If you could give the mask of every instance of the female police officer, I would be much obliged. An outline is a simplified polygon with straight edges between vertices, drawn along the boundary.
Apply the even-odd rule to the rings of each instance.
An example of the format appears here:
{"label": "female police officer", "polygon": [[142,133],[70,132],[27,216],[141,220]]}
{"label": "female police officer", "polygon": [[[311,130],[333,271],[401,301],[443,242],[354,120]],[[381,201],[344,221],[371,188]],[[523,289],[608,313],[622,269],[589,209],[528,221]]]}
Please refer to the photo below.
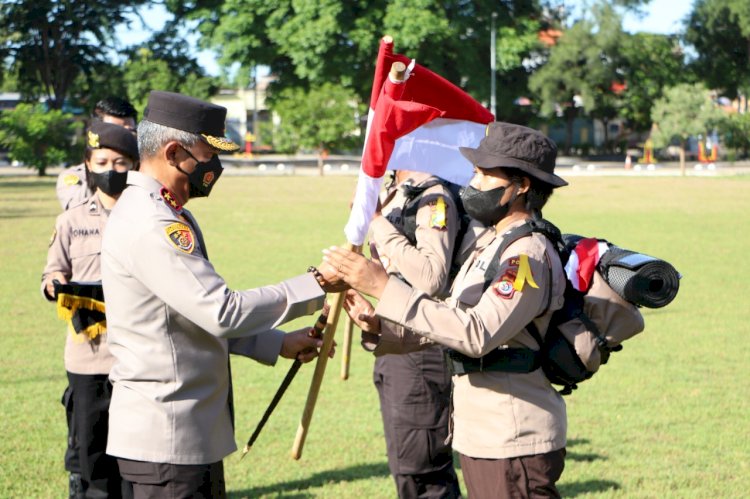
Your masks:
{"label": "female police officer", "polygon": [[[100,257],[102,237],[109,213],[126,185],[127,172],[138,164],[138,152],[136,139],[130,131],[118,125],[94,121],[87,132],[84,162],[87,186],[95,193],[83,203],[58,215],[48,252],[47,263],[42,276],[42,292],[47,299],[55,300],[54,280],[64,283],[100,280]],[[112,387],[107,377],[114,360],[107,347],[106,332],[98,328],[77,334],[73,331],[67,337],[65,349],[65,363],[69,384],[63,399],[68,417],[69,433],[69,446],[66,456],[66,468],[71,474],[71,497],[118,497],[121,493],[121,480],[115,459],[105,454],[108,426],[108,410]]]}
{"label": "female police officer", "polygon": [[[407,352],[437,342],[457,352],[455,359],[453,448],[458,451],[470,498],[527,497],[560,497],[555,485],[563,470],[566,440],[566,404],[535,363],[533,352],[540,347],[529,332],[530,323],[544,333],[553,312],[561,307],[565,283],[562,265],[552,244],[539,232],[520,238],[497,254],[509,231],[532,218],[541,218],[541,209],[554,188],[567,183],[553,173],[557,146],[536,130],[508,123],[491,123],[478,149],[461,148],[462,153],[475,165],[475,175],[461,197],[468,215],[489,229],[479,236],[454,282],[450,298],[442,303],[388,275],[377,265],[352,252],[337,248],[326,249],[324,259],[356,290],[380,300],[374,311],[361,296],[349,293],[346,308],[364,330],[363,339],[375,343],[375,353]],[[531,351],[532,356],[515,355]]]}

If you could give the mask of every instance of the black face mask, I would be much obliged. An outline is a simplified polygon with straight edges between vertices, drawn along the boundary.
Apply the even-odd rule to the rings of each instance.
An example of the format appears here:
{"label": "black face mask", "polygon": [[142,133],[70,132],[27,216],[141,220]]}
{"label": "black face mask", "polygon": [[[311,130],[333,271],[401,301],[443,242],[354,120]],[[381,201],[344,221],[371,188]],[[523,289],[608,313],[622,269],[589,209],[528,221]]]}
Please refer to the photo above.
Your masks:
{"label": "black face mask", "polygon": [[507,203],[503,205],[499,205],[499,203],[505,193],[507,186],[497,188],[486,191],[481,191],[476,189],[471,186],[468,186],[461,191],[460,197],[467,214],[481,223],[486,226],[491,226],[495,225],[503,218],[507,215],[513,202],[515,201],[515,197]]}
{"label": "black face mask", "polygon": [[224,170],[217,155],[214,155],[209,161],[205,162],[198,161],[188,150],[183,147],[187,154],[196,161],[196,165],[194,171],[188,174],[177,166],[180,171],[188,176],[189,184],[189,198],[208,197],[214,185]]}
{"label": "black face mask", "polygon": [[105,172],[97,173],[89,170],[89,174],[92,176],[94,185],[104,193],[110,196],[115,196],[121,194],[126,187],[127,177],[127,171],[123,172],[118,172],[114,169]]}

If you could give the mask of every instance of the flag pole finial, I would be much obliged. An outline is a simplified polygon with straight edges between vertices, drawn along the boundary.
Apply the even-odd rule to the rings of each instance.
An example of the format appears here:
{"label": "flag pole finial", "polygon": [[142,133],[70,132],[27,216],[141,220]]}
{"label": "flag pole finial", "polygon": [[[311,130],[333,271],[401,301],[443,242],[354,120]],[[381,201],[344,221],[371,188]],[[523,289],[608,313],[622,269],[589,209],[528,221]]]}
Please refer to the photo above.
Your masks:
{"label": "flag pole finial", "polygon": [[406,69],[406,65],[401,62],[394,62],[391,66],[390,75],[389,73],[390,78],[394,81],[403,81]]}

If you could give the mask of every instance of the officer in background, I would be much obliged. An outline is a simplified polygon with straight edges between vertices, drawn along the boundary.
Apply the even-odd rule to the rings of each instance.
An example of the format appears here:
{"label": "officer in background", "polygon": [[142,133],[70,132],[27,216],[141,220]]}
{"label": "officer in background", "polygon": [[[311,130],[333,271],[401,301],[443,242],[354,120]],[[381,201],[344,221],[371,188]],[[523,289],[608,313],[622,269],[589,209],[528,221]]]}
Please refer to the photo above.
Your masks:
{"label": "officer in background", "polygon": [[[47,263],[42,276],[42,294],[50,301],[56,299],[53,280],[61,283],[99,281],[102,237],[110,211],[124,189],[127,172],[137,166],[138,154],[136,139],[131,132],[117,125],[94,121],[87,131],[84,162],[86,185],[95,193],[85,202],[58,215],[48,252]],[[65,462],[66,469],[70,474],[70,497],[121,497],[121,480],[115,458],[105,455],[108,427],[108,411],[112,387],[107,378],[114,361],[106,342],[106,330],[95,325],[78,334],[72,328],[66,339],[64,359],[69,384],[63,396],[68,424],[68,446]],[[128,496],[128,483],[123,491]]]}
{"label": "officer in background", "polygon": [[[387,354],[376,358],[373,376],[379,396],[390,470],[400,498],[455,498],[460,496],[460,488],[454,467],[449,435],[451,381],[441,345],[403,355]],[[370,226],[370,240],[375,249],[371,252],[377,256],[389,275],[394,275],[431,296],[440,298],[448,295],[449,275],[459,224],[457,207],[448,189],[438,178],[426,173],[400,170],[395,172],[394,184],[384,193],[382,214],[376,213]]]}
{"label": "officer in background", "polygon": [[205,242],[195,217],[183,207],[191,198],[208,195],[222,170],[217,153],[239,149],[236,144],[224,136],[226,108],[171,92],[152,91],[137,132],[141,163],[139,171],[129,173],[128,186],[111,215],[103,242],[102,265],[110,348],[116,360],[110,375],[113,385],[107,453],[117,457],[123,477],[133,482],[135,497],[226,497],[222,459],[236,449],[233,432],[233,412],[229,352],[250,356],[265,364],[274,364],[279,356],[307,361],[314,359],[323,341],[307,336],[308,327],[289,334],[275,328],[292,319],[310,314],[323,306],[324,290],[338,290],[326,280],[326,271],[300,275],[275,285],[239,291],[230,289],[208,260]]}
{"label": "officer in background", "polygon": [[[480,224],[489,228],[477,240],[454,281],[450,299],[440,302],[386,273],[376,264],[341,247],[327,250],[325,260],[336,269],[353,288],[380,300],[375,309],[359,294],[351,294],[346,309],[365,332],[363,338],[373,342],[376,353],[408,352],[436,342],[453,350],[453,448],[459,452],[463,476],[471,499],[518,497],[561,497],[556,486],[564,467],[567,423],[565,402],[546,377],[536,356],[540,346],[534,336],[534,329],[543,337],[554,311],[562,308],[565,285],[565,273],[554,245],[542,234],[536,233],[514,240],[509,231],[533,220],[541,220],[543,208],[554,188],[568,184],[554,173],[557,149],[554,143],[538,131],[518,125],[496,122],[488,125],[487,133],[477,148],[461,148],[461,152],[475,165],[475,175],[460,197],[465,211]],[[504,247],[504,238],[513,242]]]}
{"label": "officer in background", "polygon": [[[63,170],[58,176],[56,187],[56,194],[63,210],[80,204],[87,200],[93,193],[85,181],[85,169],[82,163]],[[135,109],[128,101],[118,97],[111,96],[97,102],[91,116],[91,122],[100,121],[121,126],[135,133],[136,127],[137,113]]]}

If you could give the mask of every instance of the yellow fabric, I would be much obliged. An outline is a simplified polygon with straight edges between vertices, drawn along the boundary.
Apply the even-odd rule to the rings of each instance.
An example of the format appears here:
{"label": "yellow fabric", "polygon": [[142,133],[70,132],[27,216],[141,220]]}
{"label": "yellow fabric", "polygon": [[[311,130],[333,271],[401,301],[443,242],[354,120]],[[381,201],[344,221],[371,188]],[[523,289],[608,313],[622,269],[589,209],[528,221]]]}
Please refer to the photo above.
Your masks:
{"label": "yellow fabric", "polygon": [[538,286],[534,280],[533,277],[527,255],[521,253],[518,271],[516,278],[513,285],[514,290],[519,291],[523,290],[524,283],[528,282],[529,285],[533,288],[538,288]]}
{"label": "yellow fabric", "polygon": [[444,199],[440,196],[432,207],[432,211],[431,215],[430,226],[433,228],[437,228],[441,229],[446,227],[447,220],[446,219],[446,205]]}
{"label": "yellow fabric", "polygon": [[101,334],[106,333],[106,320],[93,324],[89,326],[79,333],[76,333],[72,323],[72,319],[78,309],[83,308],[100,312],[105,314],[105,303],[95,299],[62,293],[57,296],[57,309],[58,317],[68,323],[68,330],[76,342],[82,342],[87,339],[92,340]]}

